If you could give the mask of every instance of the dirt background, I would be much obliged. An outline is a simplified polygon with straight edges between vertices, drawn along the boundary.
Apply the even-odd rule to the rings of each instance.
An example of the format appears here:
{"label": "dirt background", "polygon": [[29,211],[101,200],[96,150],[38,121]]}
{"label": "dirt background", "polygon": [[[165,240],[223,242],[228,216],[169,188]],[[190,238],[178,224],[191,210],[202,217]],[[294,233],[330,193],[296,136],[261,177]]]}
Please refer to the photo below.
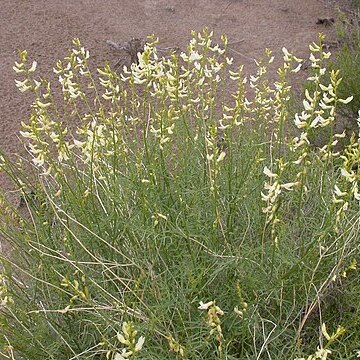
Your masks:
{"label": "dirt background", "polygon": [[[27,121],[30,108],[30,100],[16,90],[14,80],[16,76],[12,67],[19,51],[26,49],[31,60],[37,60],[40,74],[45,77],[52,77],[52,69],[57,60],[63,58],[74,37],[79,37],[86,48],[90,50],[92,62],[101,67],[106,63],[115,64],[122,56],[125,63],[130,60],[125,52],[117,51],[106,44],[106,40],[125,41],[135,38],[143,38],[152,33],[156,34],[160,40],[159,47],[178,47],[185,50],[192,29],[199,31],[206,25],[215,32],[215,39],[224,33],[228,35],[235,63],[243,63],[250,72],[254,65],[253,59],[260,56],[266,47],[273,49],[279,59],[283,45],[301,57],[308,57],[307,44],[317,39],[317,34],[321,31],[328,35],[330,39],[334,37],[334,26],[325,27],[316,23],[318,18],[337,17],[336,7],[347,8],[351,0],[153,0],[0,0],[0,147],[9,154],[19,151],[21,146],[17,139],[21,121]],[[9,186],[0,175],[0,186]]]}

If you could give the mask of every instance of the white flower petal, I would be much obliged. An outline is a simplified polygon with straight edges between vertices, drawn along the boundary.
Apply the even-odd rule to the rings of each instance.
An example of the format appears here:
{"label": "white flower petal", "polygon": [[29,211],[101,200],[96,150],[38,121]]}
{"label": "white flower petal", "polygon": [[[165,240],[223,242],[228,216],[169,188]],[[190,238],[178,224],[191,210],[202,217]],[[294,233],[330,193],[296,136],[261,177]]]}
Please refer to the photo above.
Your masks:
{"label": "white flower petal", "polygon": [[271,172],[270,169],[266,166],[265,165],[263,172],[266,175],[271,178],[274,178],[278,176],[277,174]]}
{"label": "white flower petal", "polygon": [[137,352],[141,350],[143,346],[145,341],[145,337],[144,336],[140,336],[140,337],[137,342],[135,346],[135,347],[134,351]]}
{"label": "white flower petal", "polygon": [[344,104],[348,104],[349,103],[353,100],[353,96],[351,96],[345,99],[338,99],[338,101]]}
{"label": "white flower petal", "polygon": [[201,301],[200,301],[198,309],[201,310],[208,310],[208,308],[212,306],[214,303],[214,301],[209,301],[211,302],[204,303]]}

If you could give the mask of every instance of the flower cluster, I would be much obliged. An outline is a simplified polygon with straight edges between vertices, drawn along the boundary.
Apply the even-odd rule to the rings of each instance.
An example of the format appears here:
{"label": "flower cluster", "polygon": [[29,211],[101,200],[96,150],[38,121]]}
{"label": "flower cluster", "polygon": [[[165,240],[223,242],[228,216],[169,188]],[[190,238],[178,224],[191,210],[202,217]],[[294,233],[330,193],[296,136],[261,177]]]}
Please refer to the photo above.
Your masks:
{"label": "flower cluster", "polygon": [[8,290],[6,278],[3,274],[0,274],[0,309],[3,307],[13,303],[13,299],[8,292]]}
{"label": "flower cluster", "polygon": [[[338,102],[346,104],[352,100],[352,96],[346,99],[339,99],[336,93],[341,80],[339,77],[339,71],[332,70],[330,74],[330,84],[323,84],[327,70],[325,66],[325,60],[330,58],[331,54],[323,50],[323,44],[324,36],[320,35],[320,44],[313,43],[310,47],[311,52],[310,57],[311,66],[314,74],[306,79],[312,82],[314,89],[311,93],[307,88],[305,91],[305,98],[303,101],[304,110],[299,114],[295,114],[294,124],[300,131],[300,135],[293,139],[293,150],[298,153],[298,158],[294,163],[299,164],[305,161],[308,155],[308,150],[310,143],[309,136],[316,128],[324,128],[328,126],[333,127],[334,125],[337,106]],[[340,154],[332,152],[334,146],[337,144],[338,140],[333,138],[339,138],[344,136],[344,134],[335,134],[331,131],[331,136],[328,143],[320,151],[324,160],[331,156],[336,156]],[[318,57],[314,56],[318,53]]]}
{"label": "flower cluster", "polygon": [[212,301],[205,303],[201,301],[198,309],[207,311],[206,317],[208,326],[210,330],[209,336],[214,336],[218,343],[218,350],[221,355],[223,351],[222,347],[223,341],[223,332],[222,332],[220,316],[223,316],[224,314],[220,307],[216,305],[215,301]]}
{"label": "flower cluster", "polygon": [[170,350],[170,352],[172,352],[179,355],[180,357],[184,358],[185,356],[185,350],[183,346],[171,336],[166,337],[167,341],[168,339]]}
{"label": "flower cluster", "polygon": [[88,67],[87,62],[90,57],[89,51],[82,47],[79,39],[75,38],[72,43],[77,47],[72,50],[69,56],[64,59],[68,62],[66,65],[59,61],[58,61],[54,70],[55,74],[59,75],[59,81],[62,86],[62,90],[65,101],[70,101],[74,100],[78,98],[85,99],[85,94],[81,87],[79,82],[78,75],[89,77],[90,75]]}
{"label": "flower cluster", "polygon": [[325,347],[321,346],[318,347],[316,352],[312,355],[310,355],[306,358],[302,357],[303,358],[297,358],[294,360],[327,360],[329,355],[333,352],[327,348],[330,345],[334,342],[345,333],[345,329],[341,326],[337,328],[336,332],[331,335],[330,336],[328,332],[325,323],[323,323],[321,327],[321,332],[325,339],[326,339],[327,343]]}
{"label": "flower cluster", "polygon": [[18,88],[20,92],[25,92],[29,90],[33,90],[38,84],[37,80],[30,81],[33,80],[29,77],[36,71],[37,66],[37,62],[33,61],[30,67],[27,64],[27,51],[25,50],[20,53],[20,62],[15,62],[15,66],[13,67],[14,71],[18,74],[21,74],[25,76],[25,78],[21,80],[15,80],[16,87]]}
{"label": "flower cluster", "polygon": [[138,352],[142,350],[145,340],[145,336],[140,336],[137,340],[136,338],[137,334],[137,330],[135,330],[134,324],[130,322],[123,322],[122,327],[122,331],[117,334],[117,339],[124,347],[120,352],[116,352],[112,360],[118,360],[135,359]]}
{"label": "flower cluster", "polygon": [[337,222],[340,221],[346,210],[347,210],[352,199],[360,203],[360,193],[359,189],[360,185],[360,172],[359,168],[360,160],[360,110],[357,121],[359,128],[359,134],[353,134],[350,140],[350,143],[341,154],[340,158],[342,162],[340,169],[341,176],[334,188],[333,195],[333,203],[338,207],[336,215]]}
{"label": "flower cluster", "polygon": [[[268,178],[264,185],[265,192],[261,192],[261,197],[267,206],[263,208],[263,212],[267,215],[266,222],[267,224],[271,223],[271,237],[276,245],[278,240],[275,229],[280,220],[277,215],[277,210],[279,206],[280,195],[284,190],[290,191],[299,184],[297,181],[291,182],[283,182],[283,175],[289,166],[289,162],[284,162],[282,158],[282,141],[284,134],[284,126],[288,116],[288,103],[290,99],[290,93],[291,87],[288,83],[288,72],[296,73],[300,70],[302,60],[293,55],[285,48],[283,48],[283,65],[278,70],[279,80],[274,83],[274,90],[266,86],[265,92],[271,96],[267,99],[264,108],[269,110],[260,116],[270,117],[268,124],[274,128],[270,129],[266,126],[267,132],[271,132],[270,147],[271,158],[275,160],[271,165],[271,169],[265,166],[263,172]],[[273,63],[273,57],[270,50],[266,50],[267,58],[267,64]],[[257,91],[257,95],[255,102],[261,101],[263,91],[261,91],[253,84]],[[260,67],[257,79],[265,73],[265,70]],[[296,67],[292,66],[295,61]]]}
{"label": "flower cluster", "polygon": [[[73,275],[79,279],[70,280],[67,276],[62,278],[61,286],[67,289],[69,293],[70,295],[71,293],[70,303],[72,303],[76,301],[76,300],[80,300],[86,302],[90,299],[90,295],[89,290],[86,284],[86,280],[84,275],[80,274],[76,271],[75,271]],[[81,276],[76,276],[79,275]]]}
{"label": "flower cluster", "polygon": [[279,206],[280,195],[284,190],[291,191],[300,184],[297,182],[288,182],[284,183],[281,181],[282,175],[288,163],[283,163],[282,159],[278,159],[277,164],[277,172],[272,172],[269,168],[265,166],[264,173],[268,178],[264,185],[264,189],[266,193],[261,192],[261,197],[264,202],[266,202],[267,206],[263,208],[263,212],[266,213],[267,217],[266,222],[272,224],[271,229],[272,239],[276,245],[278,242],[278,238],[276,234],[275,229],[276,224],[280,222],[280,220],[277,215],[277,211]]}

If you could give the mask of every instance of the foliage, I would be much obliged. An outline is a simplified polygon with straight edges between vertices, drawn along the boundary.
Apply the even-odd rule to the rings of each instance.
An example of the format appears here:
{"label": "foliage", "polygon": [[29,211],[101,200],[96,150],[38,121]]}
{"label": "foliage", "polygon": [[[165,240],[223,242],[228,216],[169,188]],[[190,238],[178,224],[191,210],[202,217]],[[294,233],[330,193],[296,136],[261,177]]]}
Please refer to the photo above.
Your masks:
{"label": "foliage", "polygon": [[355,9],[359,9],[360,7],[360,1],[358,0],[352,0],[352,5]]}
{"label": "foliage", "polygon": [[[360,106],[360,88],[358,84],[360,80],[359,76],[360,68],[360,44],[359,9],[356,8],[360,5],[360,2],[359,5],[354,4],[355,10],[349,14],[341,13],[339,19],[336,29],[339,48],[332,62],[332,67],[336,69],[340,69],[343,80],[339,87],[339,95],[344,97],[352,95],[354,98],[350,105],[343,108],[343,113],[353,120],[353,115],[356,114]],[[352,129],[356,126],[352,120]]]}
{"label": "foliage", "polygon": [[[150,39],[135,63],[118,74],[106,66],[95,76],[89,69],[89,54],[77,39],[65,60],[58,62],[54,70],[60,82],[61,99],[48,81],[36,76],[36,62],[29,61],[25,50],[14,68],[19,78],[16,83],[20,91],[33,93],[32,113],[22,132],[29,157],[13,162],[1,155],[1,168],[13,180],[26,212],[12,205],[3,193],[1,200],[1,235],[12,247],[11,253],[2,256],[0,307],[2,355],[9,359],[241,359],[350,358],[356,356],[360,330],[358,302],[360,289],[356,266],[359,256],[359,173],[360,143],[355,133],[345,149],[338,151],[334,145],[346,135],[333,130],[339,104],[348,104],[353,98],[337,96],[341,81],[339,71],[327,71],[326,62],[330,54],[323,50],[322,42],[310,46],[313,74],[308,79],[314,86],[305,92],[302,112],[290,117],[291,89],[288,79],[299,71],[302,61],[283,48],[283,64],[278,70],[278,80],[271,84],[267,78],[267,69],[273,62],[271,51],[266,50],[264,58],[257,61],[257,74],[245,78],[242,67],[236,70],[226,52],[227,40],[223,35],[221,45],[213,45],[212,32],[194,33],[186,52],[166,58],[157,56],[155,39]],[[315,149],[308,139],[321,128],[330,129],[327,144]]]}

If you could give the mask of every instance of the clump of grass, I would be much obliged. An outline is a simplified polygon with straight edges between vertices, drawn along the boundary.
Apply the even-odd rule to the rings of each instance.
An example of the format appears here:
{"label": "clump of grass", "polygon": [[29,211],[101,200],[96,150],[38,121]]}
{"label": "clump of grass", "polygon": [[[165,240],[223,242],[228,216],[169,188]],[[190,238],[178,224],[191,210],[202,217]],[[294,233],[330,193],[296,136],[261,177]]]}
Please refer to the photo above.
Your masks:
{"label": "clump of grass", "polygon": [[[354,2],[354,10],[348,14],[342,13],[340,14],[336,29],[339,48],[332,62],[332,67],[341,71],[343,80],[339,87],[339,95],[344,97],[352,95],[354,98],[352,102],[347,106],[341,109],[343,114],[351,121],[353,119],[353,115],[356,114],[360,107],[359,73],[360,65],[360,42],[359,9],[360,3]],[[352,130],[356,126],[353,121],[352,122]]]}
{"label": "clump of grass", "polygon": [[358,0],[352,0],[352,5],[355,9],[359,9],[360,7],[360,1]]}
{"label": "clump of grass", "polygon": [[[94,76],[89,69],[89,54],[77,39],[65,60],[58,62],[54,70],[60,82],[62,102],[47,81],[36,76],[36,62],[29,62],[25,50],[15,67],[18,90],[33,92],[32,113],[22,132],[29,156],[12,163],[2,154],[0,167],[12,180],[27,209],[27,215],[8,203],[5,193],[1,198],[1,234],[12,247],[10,255],[2,255],[1,304],[2,355],[10,359],[258,359],[325,358],[331,354],[355,354],[360,324],[354,319],[353,301],[358,295],[357,261],[359,254],[359,172],[360,142],[355,136],[343,151],[335,150],[336,141],[345,135],[333,130],[339,104],[352,101],[337,95],[341,74],[332,70],[326,83],[326,53],[320,43],[310,46],[313,74],[309,79],[315,86],[305,92],[304,109],[292,119],[290,77],[300,69],[302,61],[283,48],[284,62],[278,70],[278,80],[272,84],[267,80],[267,70],[274,58],[267,49],[255,75],[245,78],[242,67],[235,69],[226,51],[227,39],[223,36],[221,45],[213,44],[212,33],[206,30],[193,36],[186,52],[161,59],[156,52],[156,40],[150,39],[136,62],[118,74],[107,65]],[[329,128],[328,144],[318,149],[310,146],[309,137],[321,128]],[[288,132],[295,124],[297,136]]]}

